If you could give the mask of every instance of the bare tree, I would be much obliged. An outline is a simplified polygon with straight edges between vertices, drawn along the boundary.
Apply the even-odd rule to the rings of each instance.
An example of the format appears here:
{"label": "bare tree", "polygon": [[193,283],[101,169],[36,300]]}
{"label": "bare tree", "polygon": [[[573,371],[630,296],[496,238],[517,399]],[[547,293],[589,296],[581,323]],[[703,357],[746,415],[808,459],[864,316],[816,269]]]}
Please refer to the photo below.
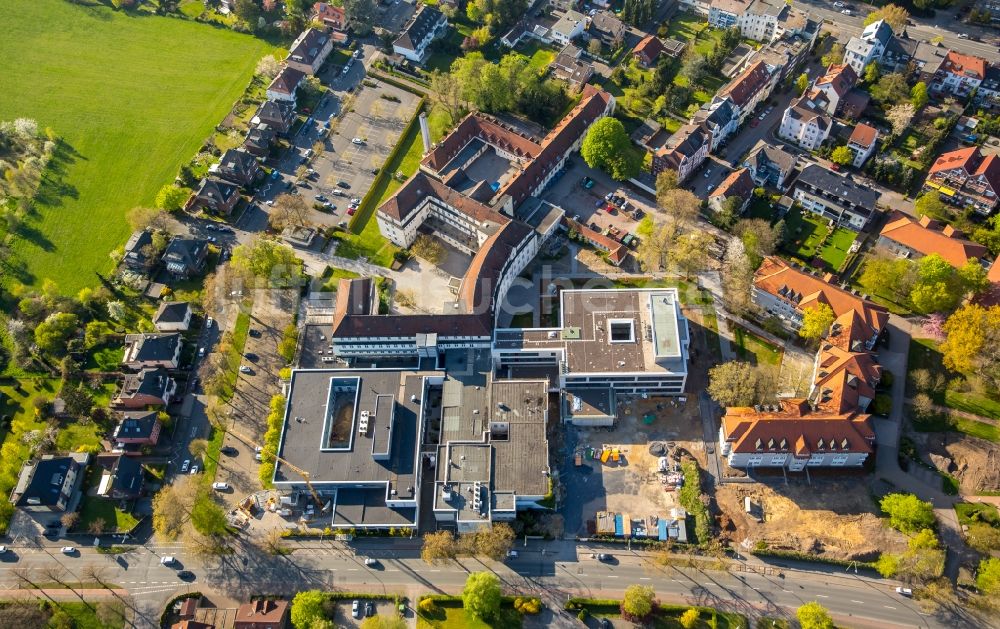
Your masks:
{"label": "bare tree", "polygon": [[108,526],[107,521],[103,518],[96,518],[88,524],[87,528],[88,532],[94,535],[99,535],[105,532]]}
{"label": "bare tree", "polygon": [[27,588],[36,590],[51,602],[57,608],[61,605],[54,599],[43,589],[39,588],[29,569],[21,566],[16,566],[9,571],[16,578],[20,584],[27,586]]}
{"label": "bare tree", "polygon": [[304,198],[300,195],[283,194],[275,199],[274,205],[269,214],[269,223],[274,230],[281,230],[290,225],[301,226],[305,224],[309,208]]}
{"label": "bare tree", "polygon": [[76,525],[79,520],[80,516],[78,512],[67,512],[60,517],[60,522],[67,530],[72,528]]}
{"label": "bare tree", "polygon": [[464,110],[464,105],[461,97],[462,87],[457,77],[450,73],[443,73],[435,70],[431,77],[431,98],[448,113],[453,123],[457,123]]}

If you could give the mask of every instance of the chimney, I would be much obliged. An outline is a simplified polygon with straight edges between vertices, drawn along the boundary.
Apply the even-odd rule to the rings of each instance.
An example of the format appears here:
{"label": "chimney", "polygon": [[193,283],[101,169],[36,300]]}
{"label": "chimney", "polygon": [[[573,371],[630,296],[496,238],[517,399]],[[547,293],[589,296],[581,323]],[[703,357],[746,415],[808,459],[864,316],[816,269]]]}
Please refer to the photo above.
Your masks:
{"label": "chimney", "polygon": [[424,154],[429,153],[431,149],[431,145],[429,128],[427,114],[423,112],[419,115],[419,120],[424,148]]}

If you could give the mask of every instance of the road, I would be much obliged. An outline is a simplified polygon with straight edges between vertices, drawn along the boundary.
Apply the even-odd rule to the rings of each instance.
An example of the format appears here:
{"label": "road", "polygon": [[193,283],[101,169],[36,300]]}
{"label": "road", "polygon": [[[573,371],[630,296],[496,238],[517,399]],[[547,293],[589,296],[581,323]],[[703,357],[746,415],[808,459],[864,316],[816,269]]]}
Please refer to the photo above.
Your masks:
{"label": "road", "polygon": [[[470,571],[490,570],[498,574],[509,592],[533,593],[543,598],[550,608],[559,608],[568,596],[618,596],[632,583],[652,585],[661,601],[702,604],[753,615],[789,616],[802,603],[817,599],[841,621],[853,627],[962,627],[962,619],[937,619],[921,615],[913,601],[895,594],[895,583],[835,570],[813,572],[780,566],[770,574],[755,572],[728,572],[656,565],[644,551],[606,548],[565,541],[518,544],[519,557],[504,564],[473,559],[430,567],[420,559],[416,540],[361,540],[351,547],[335,542],[290,542],[291,554],[275,557],[252,547],[241,547],[232,555],[203,561],[175,545],[152,545],[119,556],[103,555],[84,547],[77,556],[64,556],[54,549],[14,548],[19,561],[0,563],[0,590],[18,587],[11,569],[15,564],[32,572],[57,564],[76,577],[83,577],[96,567],[105,582],[117,584],[129,592],[140,608],[150,613],[171,596],[188,590],[213,591],[239,599],[261,592],[290,594],[307,588],[347,588],[363,591],[403,592],[412,597],[428,592],[459,592]],[[184,582],[176,576],[181,568],[196,572],[194,582]],[[606,564],[590,557],[594,552],[610,552],[614,558]],[[176,567],[161,566],[160,559],[168,554],[178,559]],[[364,566],[367,555],[378,559],[377,566]]]}

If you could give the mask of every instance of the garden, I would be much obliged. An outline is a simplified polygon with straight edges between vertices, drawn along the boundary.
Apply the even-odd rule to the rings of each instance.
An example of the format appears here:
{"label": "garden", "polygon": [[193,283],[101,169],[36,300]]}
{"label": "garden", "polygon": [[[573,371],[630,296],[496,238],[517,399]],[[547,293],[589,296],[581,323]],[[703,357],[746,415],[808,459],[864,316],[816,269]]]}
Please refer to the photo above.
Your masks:
{"label": "garden", "polygon": [[126,240],[128,229],[123,213],[134,206],[151,205],[160,187],[172,181],[179,165],[198,149],[249,83],[257,60],[274,50],[270,44],[247,35],[184,20],[151,16],[139,18],[101,6],[84,6],[59,0],[13,0],[7,11],[0,51],[4,58],[18,60],[5,70],[5,88],[0,94],[0,119],[35,118],[41,127],[51,126],[60,143],[35,202],[35,212],[28,217],[12,250],[20,267],[19,282],[38,286],[45,277],[56,281],[61,291],[72,293],[95,282],[94,273],[107,273],[113,264],[107,253]]}
{"label": "garden", "polygon": [[757,365],[767,365],[780,366],[783,353],[782,348],[778,347],[736,324],[730,323],[730,328],[733,332],[736,353],[739,359],[749,361]]}
{"label": "garden", "polygon": [[809,266],[816,267],[835,273],[842,271],[849,254],[851,246],[857,237],[857,233],[844,227],[830,227],[828,219],[813,214],[796,207],[785,215],[784,244],[782,248],[785,253]]}

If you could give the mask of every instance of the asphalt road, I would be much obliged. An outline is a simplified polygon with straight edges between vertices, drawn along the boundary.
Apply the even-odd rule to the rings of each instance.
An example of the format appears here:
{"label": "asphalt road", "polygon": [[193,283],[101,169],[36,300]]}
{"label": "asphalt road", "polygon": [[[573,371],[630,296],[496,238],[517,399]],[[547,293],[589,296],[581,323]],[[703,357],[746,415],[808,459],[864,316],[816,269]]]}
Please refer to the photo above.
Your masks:
{"label": "asphalt road", "polygon": [[[77,556],[63,556],[57,549],[17,548],[0,566],[0,589],[16,588],[17,580],[10,570],[16,565],[34,572],[56,563],[83,582],[91,567],[99,570],[104,580],[122,586],[141,605],[153,609],[171,596],[189,589],[214,590],[238,599],[259,592],[290,593],[313,587],[349,587],[367,591],[406,592],[412,596],[422,592],[459,592],[470,571],[491,570],[497,573],[509,591],[530,592],[543,597],[550,607],[558,607],[570,596],[617,596],[632,583],[651,585],[663,601],[704,604],[742,613],[788,616],[802,603],[817,600],[851,627],[965,627],[961,619],[937,619],[922,615],[913,601],[895,594],[895,583],[839,571],[813,572],[781,568],[781,573],[726,572],[654,565],[644,553],[622,549],[608,550],[570,542],[532,542],[526,547],[518,547],[520,555],[506,564],[470,559],[443,565],[426,565],[419,557],[416,542],[404,541],[386,544],[385,540],[359,540],[354,548],[331,542],[292,543],[293,553],[277,558],[250,547],[238,549],[234,555],[202,561],[176,545],[144,546],[121,556],[102,555],[83,547]],[[604,563],[591,558],[591,552],[612,552],[613,560]],[[190,583],[176,577],[179,569],[192,570],[196,576]],[[179,561],[174,567],[161,566],[160,559],[169,554]],[[364,566],[366,555],[378,559],[377,566]]]}

